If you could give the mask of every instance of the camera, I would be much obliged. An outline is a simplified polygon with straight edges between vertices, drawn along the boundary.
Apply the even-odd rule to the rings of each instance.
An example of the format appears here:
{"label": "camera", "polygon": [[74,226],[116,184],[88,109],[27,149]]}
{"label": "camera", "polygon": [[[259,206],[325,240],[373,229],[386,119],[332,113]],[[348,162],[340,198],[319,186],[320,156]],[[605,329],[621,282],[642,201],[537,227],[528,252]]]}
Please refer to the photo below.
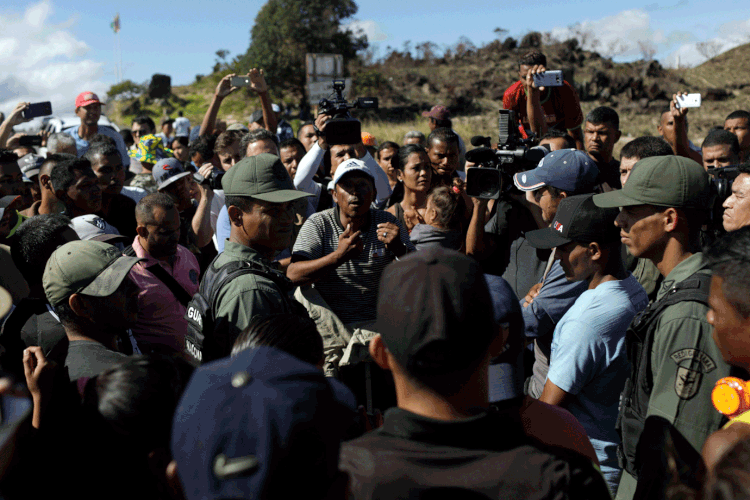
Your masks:
{"label": "camera", "polygon": [[732,185],[735,179],[740,174],[738,166],[734,165],[722,167],[708,169],[709,179],[711,182],[711,200],[710,227],[723,233],[723,203],[732,193]]}
{"label": "camera", "polygon": [[361,142],[361,123],[350,115],[349,109],[378,109],[378,99],[373,97],[361,97],[351,105],[343,96],[345,85],[345,80],[333,80],[333,92],[329,98],[320,100],[318,106],[318,114],[329,114],[332,118],[326,123],[324,132],[317,131],[323,134],[328,145],[349,144],[356,144]]}
{"label": "camera", "polygon": [[195,181],[199,184],[206,186],[213,190],[219,190],[223,189],[221,181],[225,173],[226,172],[213,170],[210,176],[205,177],[196,172],[192,174]]}
{"label": "camera", "polygon": [[548,152],[545,148],[537,146],[532,148],[533,139],[522,139],[518,130],[515,111],[500,109],[498,121],[499,137],[497,149],[491,149],[489,137],[474,136],[471,140],[471,144],[478,147],[466,153],[466,160],[480,166],[467,169],[467,194],[472,197],[483,199],[498,199],[503,193],[512,187],[512,177],[515,173],[535,168],[539,162]]}

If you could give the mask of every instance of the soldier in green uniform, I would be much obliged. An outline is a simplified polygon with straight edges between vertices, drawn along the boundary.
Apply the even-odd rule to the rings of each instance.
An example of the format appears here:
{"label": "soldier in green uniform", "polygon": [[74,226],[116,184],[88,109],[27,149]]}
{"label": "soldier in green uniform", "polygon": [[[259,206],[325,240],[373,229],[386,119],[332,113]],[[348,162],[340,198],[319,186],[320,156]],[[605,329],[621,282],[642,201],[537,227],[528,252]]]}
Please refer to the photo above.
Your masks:
{"label": "soldier in green uniform", "polygon": [[709,208],[710,192],[708,177],[702,166],[692,160],[677,156],[659,156],[643,159],[636,163],[623,190],[596,195],[593,202],[600,207],[620,207],[621,211],[615,223],[620,229],[621,239],[633,256],[651,260],[664,278],[654,303],[643,314],[647,313],[690,283],[693,291],[691,298],[673,303],[646,318],[649,335],[639,341],[631,334],[639,318],[632,323],[628,335],[628,348],[631,355],[640,349],[642,356],[631,356],[633,367],[630,380],[623,394],[620,426],[623,444],[620,453],[624,470],[617,494],[617,499],[631,499],[635,492],[639,465],[635,453],[645,417],[654,416],[665,418],[698,453],[706,438],[721,426],[722,416],[710,405],[710,395],[716,381],[729,375],[730,369],[712,339],[712,329],[706,318],[708,309],[705,283],[710,283],[710,273],[697,246],[701,227]]}
{"label": "soldier in green uniform", "polygon": [[[218,256],[210,266],[214,271],[231,262],[238,261],[247,261],[256,265],[263,272],[242,274],[229,282],[218,292],[215,311],[216,331],[233,339],[247,327],[253,317],[292,311],[291,284],[272,261],[275,255],[289,246],[294,228],[294,201],[311,195],[294,189],[291,178],[277,156],[265,153],[252,157],[245,158],[233,166],[222,179],[231,226],[230,237],[226,240],[223,253]],[[288,281],[288,288],[283,284]]]}

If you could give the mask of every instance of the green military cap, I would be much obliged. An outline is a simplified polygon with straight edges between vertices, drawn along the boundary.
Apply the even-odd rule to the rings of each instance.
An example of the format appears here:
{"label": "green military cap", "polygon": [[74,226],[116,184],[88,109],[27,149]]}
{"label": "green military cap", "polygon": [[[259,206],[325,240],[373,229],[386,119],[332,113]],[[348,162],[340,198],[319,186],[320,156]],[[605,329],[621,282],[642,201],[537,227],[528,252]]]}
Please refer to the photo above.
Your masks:
{"label": "green military cap", "polygon": [[592,198],[596,205],[603,208],[622,207],[640,205],[650,205],[679,208],[708,208],[710,201],[710,186],[708,176],[703,167],[693,160],[681,156],[671,155],[645,158],[635,164],[625,186],[620,190],[596,195]]}
{"label": "green military cap", "polygon": [[246,196],[273,203],[283,203],[310,196],[312,195],[296,190],[289,175],[278,156],[267,153],[263,153],[252,157],[246,157],[229,169],[221,181],[225,196]]}
{"label": "green military cap", "polygon": [[43,276],[43,287],[49,303],[54,306],[65,301],[74,293],[79,293],[90,296],[101,297],[109,296],[115,292],[135,264],[146,259],[123,256],[118,248],[106,243],[92,240],[79,240],[66,243],[53,252],[46,265]]}

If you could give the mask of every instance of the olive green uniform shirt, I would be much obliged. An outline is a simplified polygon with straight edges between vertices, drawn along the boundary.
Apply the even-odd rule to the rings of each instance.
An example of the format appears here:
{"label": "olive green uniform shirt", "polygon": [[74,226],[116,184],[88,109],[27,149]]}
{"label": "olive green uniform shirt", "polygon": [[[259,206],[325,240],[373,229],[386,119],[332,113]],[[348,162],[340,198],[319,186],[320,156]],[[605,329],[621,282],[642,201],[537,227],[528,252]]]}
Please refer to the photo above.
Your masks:
{"label": "olive green uniform shirt", "polygon": [[[677,429],[699,453],[708,435],[720,428],[723,417],[711,404],[711,393],[717,380],[730,375],[730,366],[726,364],[712,337],[712,328],[706,318],[708,307],[695,301],[686,301],[667,307],[658,318],[651,354],[653,385],[647,415],[655,415],[665,418]],[[702,253],[696,253],[676,266],[664,280],[657,294],[657,300],[665,296],[674,285],[688,278],[698,271],[705,268]],[[624,470],[617,494],[617,499],[631,499],[635,491],[637,481]]]}
{"label": "olive green uniform shirt", "polygon": [[[234,339],[246,328],[254,317],[291,312],[290,305],[292,297],[282,290],[269,278],[253,273],[247,273],[234,279],[225,285],[217,296],[216,311],[216,324],[227,324],[229,338]],[[253,261],[271,268],[275,268],[274,264],[253,249],[238,243],[231,242],[227,240],[222,255],[221,253],[213,264],[217,269],[227,263],[238,260]]]}

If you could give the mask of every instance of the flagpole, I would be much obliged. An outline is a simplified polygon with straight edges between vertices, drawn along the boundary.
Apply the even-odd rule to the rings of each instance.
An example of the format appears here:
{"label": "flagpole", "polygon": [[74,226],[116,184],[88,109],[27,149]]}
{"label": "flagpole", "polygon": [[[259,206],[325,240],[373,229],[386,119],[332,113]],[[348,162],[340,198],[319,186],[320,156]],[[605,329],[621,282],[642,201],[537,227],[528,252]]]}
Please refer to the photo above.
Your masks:
{"label": "flagpole", "polygon": [[117,62],[117,34],[115,31],[114,36],[114,58],[113,60],[114,64],[114,68],[115,78],[118,83],[120,82],[119,70]]}
{"label": "flagpole", "polygon": [[119,56],[120,76],[120,80],[119,80],[121,83],[124,77],[124,72],[122,60],[121,39],[120,40],[119,29],[116,35],[117,39],[117,44]]}

